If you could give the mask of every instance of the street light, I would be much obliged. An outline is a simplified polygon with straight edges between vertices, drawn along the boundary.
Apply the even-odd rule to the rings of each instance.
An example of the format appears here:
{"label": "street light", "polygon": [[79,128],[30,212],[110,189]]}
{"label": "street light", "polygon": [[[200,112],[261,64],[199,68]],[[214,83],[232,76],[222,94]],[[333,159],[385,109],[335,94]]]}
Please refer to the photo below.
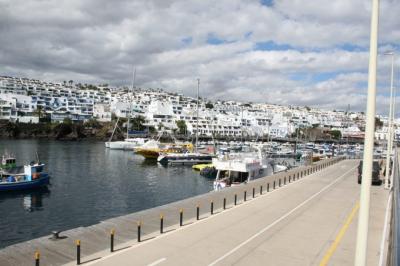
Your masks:
{"label": "street light", "polygon": [[355,259],[355,265],[366,265],[366,258],[368,235],[369,214],[370,196],[370,192],[372,171],[374,140],[375,122],[376,100],[376,83],[377,61],[378,19],[379,21],[379,0],[373,0],[372,3],[371,29],[370,42],[369,64],[368,83],[367,110],[366,115],[366,128],[364,145],[363,166],[362,170],[363,176],[361,185],[359,217],[358,222],[357,239]]}
{"label": "street light", "polygon": [[393,132],[392,127],[393,129],[393,118],[394,114],[393,105],[394,101],[393,92],[393,87],[394,65],[394,52],[388,52],[384,54],[387,55],[391,55],[391,74],[390,95],[390,105],[388,119],[388,128],[387,149],[386,163],[385,184],[385,189],[389,189],[391,187],[391,183],[389,186],[389,175],[390,163],[392,151],[392,146]]}
{"label": "street light", "polygon": [[196,122],[196,143],[195,148],[196,154],[198,151],[198,139],[199,123],[199,92],[200,80],[198,77],[197,81],[198,85],[197,83],[197,104],[196,111],[197,115]]}

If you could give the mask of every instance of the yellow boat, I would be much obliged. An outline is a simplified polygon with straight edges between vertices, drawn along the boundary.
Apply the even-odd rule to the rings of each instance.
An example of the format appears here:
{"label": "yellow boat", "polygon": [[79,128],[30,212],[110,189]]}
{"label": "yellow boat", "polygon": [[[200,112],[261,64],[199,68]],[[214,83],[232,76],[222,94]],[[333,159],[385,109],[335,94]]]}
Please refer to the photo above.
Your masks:
{"label": "yellow boat", "polygon": [[135,149],[135,153],[139,154],[146,158],[147,159],[157,159],[161,153],[182,153],[186,151],[192,151],[193,147],[192,143],[186,144],[162,144],[156,141],[149,141],[142,146]]}
{"label": "yellow boat", "polygon": [[209,164],[200,164],[194,165],[193,164],[192,169],[199,171],[200,171],[205,168],[207,167],[211,167],[214,165],[211,163]]}

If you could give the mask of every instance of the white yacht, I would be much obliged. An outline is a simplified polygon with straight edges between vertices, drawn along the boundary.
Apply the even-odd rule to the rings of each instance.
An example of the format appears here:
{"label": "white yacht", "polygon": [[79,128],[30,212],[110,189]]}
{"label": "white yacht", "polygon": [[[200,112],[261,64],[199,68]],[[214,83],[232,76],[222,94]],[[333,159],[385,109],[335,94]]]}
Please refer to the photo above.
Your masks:
{"label": "white yacht", "polygon": [[145,142],[146,144],[147,139],[143,138],[127,138],[122,141],[109,141],[105,143],[106,148],[118,150],[135,150],[133,149],[142,146]]}
{"label": "white yacht", "polygon": [[280,165],[276,165],[272,159],[265,158],[260,150],[259,152],[255,152],[230,154],[226,154],[217,158],[213,158],[212,164],[218,172],[214,184],[214,190],[218,191],[224,188],[241,184],[258,178],[267,176],[277,172],[283,171],[288,168]]}

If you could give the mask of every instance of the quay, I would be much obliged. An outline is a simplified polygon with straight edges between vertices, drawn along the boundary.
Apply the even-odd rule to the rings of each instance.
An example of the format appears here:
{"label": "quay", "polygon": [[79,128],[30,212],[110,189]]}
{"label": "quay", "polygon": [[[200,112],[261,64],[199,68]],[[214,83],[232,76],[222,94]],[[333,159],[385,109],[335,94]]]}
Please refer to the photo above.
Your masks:
{"label": "quay", "polygon": [[[10,246],[0,251],[0,265],[33,265],[35,251],[40,251],[40,265],[76,265],[77,253],[76,240],[80,240],[80,263],[86,265],[275,265],[353,265],[357,226],[360,186],[357,182],[356,168],[359,161],[334,158],[298,168],[217,192],[213,192],[136,213],[110,219],[89,227],[72,229],[61,233],[59,239],[53,240],[48,236]],[[381,257],[386,257],[387,244],[381,245],[385,224],[385,213],[390,192],[381,186],[371,186],[371,204],[368,245],[368,265],[377,265]],[[110,232],[115,228],[114,243],[114,252],[110,253]],[[160,217],[163,218],[163,234],[160,233]],[[140,225],[140,242],[138,242],[138,225]]]}

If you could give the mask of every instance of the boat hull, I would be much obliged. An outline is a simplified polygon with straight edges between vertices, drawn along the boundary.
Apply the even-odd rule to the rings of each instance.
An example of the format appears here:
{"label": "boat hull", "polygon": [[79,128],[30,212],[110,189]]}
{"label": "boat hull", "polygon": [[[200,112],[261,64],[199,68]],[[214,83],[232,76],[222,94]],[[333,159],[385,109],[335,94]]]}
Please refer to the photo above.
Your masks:
{"label": "boat hull", "polygon": [[141,155],[146,159],[157,160],[157,159],[159,156],[160,152],[157,150],[148,150],[140,149],[136,151],[136,153]]}
{"label": "boat hull", "polygon": [[131,142],[117,141],[113,142],[106,142],[105,144],[106,148],[108,148],[111,150],[135,150],[133,149],[139,146],[139,145],[135,143]]}
{"label": "boat hull", "polygon": [[165,165],[187,165],[204,164],[211,163],[212,161],[213,156],[209,155],[186,154],[185,154],[172,154],[168,155],[160,155],[157,160],[160,164]]}
{"label": "boat hull", "polygon": [[50,178],[48,174],[46,174],[42,173],[40,177],[38,179],[30,181],[15,182],[5,183],[0,183],[0,192],[7,191],[11,191],[28,190],[38,188],[45,186],[49,184],[49,180]]}

